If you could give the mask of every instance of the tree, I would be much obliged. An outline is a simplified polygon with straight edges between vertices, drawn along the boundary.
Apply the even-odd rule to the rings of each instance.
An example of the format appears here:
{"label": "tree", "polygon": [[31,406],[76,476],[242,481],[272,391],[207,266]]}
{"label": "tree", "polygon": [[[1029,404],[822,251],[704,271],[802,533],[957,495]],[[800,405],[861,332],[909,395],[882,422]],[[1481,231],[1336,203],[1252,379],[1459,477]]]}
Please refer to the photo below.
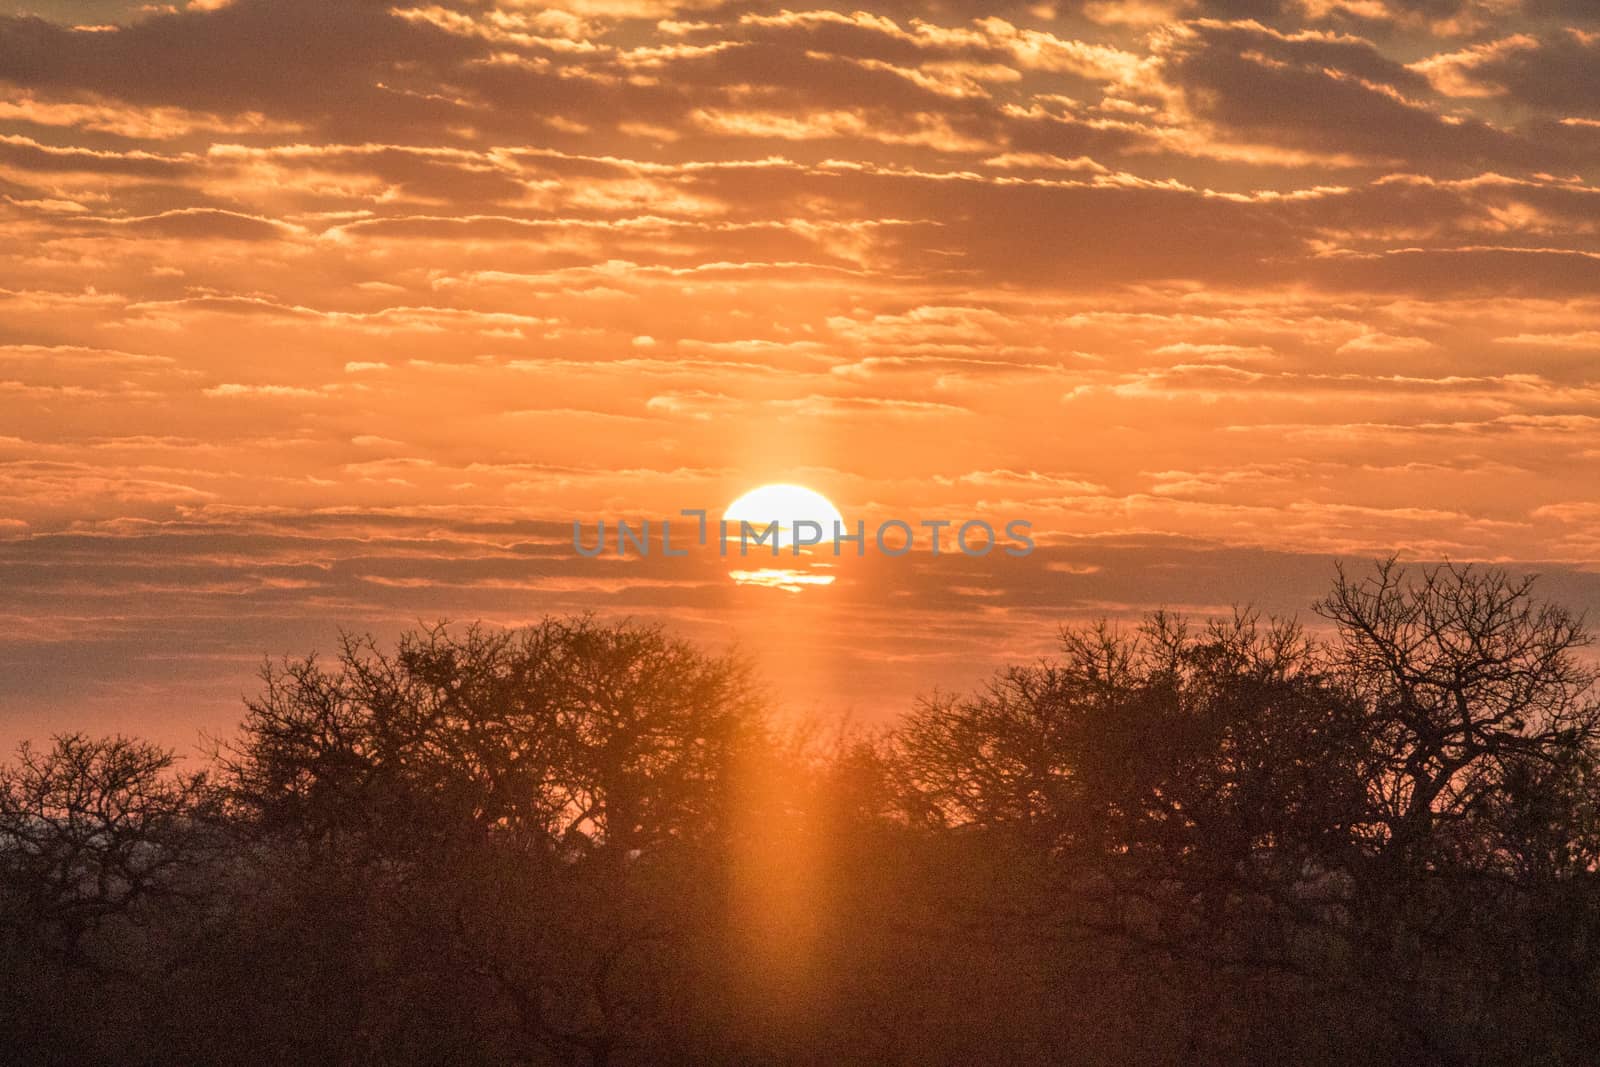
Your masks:
{"label": "tree", "polygon": [[156,1002],[164,972],[185,940],[172,920],[195,921],[215,895],[208,868],[220,845],[211,817],[210,791],[204,773],[179,773],[171,752],[136,740],[64,734],[43,751],[23,743],[14,762],[0,769],[0,1058],[8,1062],[105,1062],[124,1058],[150,1036],[137,1022],[143,1009]]}
{"label": "tree", "polygon": [[169,753],[135,741],[68,736],[0,771],[0,1058],[8,1062],[515,1063],[569,1067],[654,1063],[970,1062],[1271,1063],[1475,1064],[1588,1063],[1600,1036],[1600,712],[1582,619],[1535,599],[1531,583],[1464,566],[1407,571],[1391,561],[1332,588],[1323,636],[1245,611],[1197,625],[1160,612],[1135,629],[1070,627],[1055,658],[1004,670],[972,694],[936,694],[884,730],[776,729],[744,665],[644,626],[565,618],[518,631],[439,627],[406,635],[393,647],[347,637],[334,657],[270,664],[240,732],[206,775],[180,774]]}
{"label": "tree", "polygon": [[898,733],[904,778],[936,823],[1005,831],[1065,858],[1075,869],[1146,886],[1178,882],[1237,890],[1269,875],[1295,882],[1311,867],[1341,862],[1352,824],[1362,817],[1364,752],[1359,706],[1317,669],[1313,647],[1297,625],[1262,621],[1247,612],[1195,631],[1173,616],[1158,614],[1136,632],[1122,635],[1106,626],[1064,631],[1061,661],[1005,670],[974,698],[926,701]]}
{"label": "tree", "polygon": [[[655,1022],[661,997],[660,946],[696,934],[708,915],[707,895],[718,882],[689,872],[728,830],[735,761],[763,735],[763,704],[742,661],[708,655],[654,627],[554,619],[522,631],[437,628],[405,635],[391,654],[368,639],[346,638],[331,669],[314,658],[267,667],[264,694],[250,701],[242,735],[224,756],[232,811],[272,852],[306,857],[300,881],[356,888],[332,892],[329,901],[382,900],[387,925],[404,924],[406,933],[372,936],[428,948],[420,958],[400,949],[413,978],[432,973],[440,986],[469,977],[481,1001],[505,1006],[529,1044],[563,1061],[600,1063]],[[370,974],[357,984],[383,985]]]}
{"label": "tree", "polygon": [[382,653],[371,640],[345,637],[334,671],[313,657],[264,669],[265,693],[248,702],[242,738],[226,757],[237,809],[263,827],[290,826],[317,836],[340,828],[398,826],[411,841],[426,827],[450,834],[468,825],[483,833],[519,836],[552,853],[570,849],[628,854],[668,839],[689,839],[714,830],[721,818],[726,764],[759,730],[762,706],[745,665],[731,657],[711,657],[653,627],[552,619],[528,630],[493,632],[474,626],[457,633],[443,627],[404,635],[395,654]]}
{"label": "tree", "polygon": [[1357,581],[1340,571],[1333,590],[1317,609],[1338,631],[1327,652],[1328,665],[1362,696],[1378,762],[1368,782],[1372,819],[1363,837],[1352,933],[1362,972],[1391,992],[1390,1003],[1441,1057],[1526,1057],[1531,1047],[1558,1060],[1575,1055],[1600,1033],[1589,1021],[1600,968],[1600,886],[1596,882],[1594,772],[1600,716],[1595,663],[1581,654],[1592,641],[1581,616],[1533,597],[1534,578],[1450,564],[1410,572],[1391,558]]}
{"label": "tree", "polygon": [[1339,640],[1329,649],[1331,665],[1368,702],[1371,726],[1383,749],[1384,765],[1372,784],[1378,817],[1374,846],[1399,858],[1424,864],[1438,858],[1490,866],[1499,862],[1479,819],[1518,768],[1559,763],[1566,754],[1591,749],[1600,730],[1600,703],[1593,688],[1600,673],[1577,653],[1592,642],[1581,617],[1532,597],[1533,577],[1514,579],[1502,571],[1447,565],[1424,569],[1416,578],[1393,559],[1377,564],[1371,576],[1353,581],[1341,567],[1333,591],[1316,609],[1336,626]]}
{"label": "tree", "polygon": [[205,773],[177,774],[173,754],[156,746],[120,737],[92,739],[82,734],[64,734],[44,753],[24,742],[13,764],[0,769],[0,928],[8,939],[29,940],[65,957],[81,957],[86,938],[111,918],[127,916],[150,900],[185,891],[183,876],[196,860],[203,838],[197,818],[208,799]]}

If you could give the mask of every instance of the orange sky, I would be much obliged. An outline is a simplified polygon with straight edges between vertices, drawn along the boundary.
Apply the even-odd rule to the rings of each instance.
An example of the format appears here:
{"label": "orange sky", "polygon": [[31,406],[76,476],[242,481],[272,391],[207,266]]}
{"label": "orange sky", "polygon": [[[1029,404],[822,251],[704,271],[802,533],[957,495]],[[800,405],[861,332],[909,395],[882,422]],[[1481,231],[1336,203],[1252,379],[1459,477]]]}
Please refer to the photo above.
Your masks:
{"label": "orange sky", "polygon": [[[1299,611],[1324,587],[1335,556],[1488,559],[1536,566],[1568,603],[1600,605],[1600,296],[1600,8],[1590,0],[1214,0],[813,8],[643,0],[418,3],[335,0],[195,0],[183,6],[34,0],[0,20],[0,732],[8,739],[73,726],[141,732],[177,743],[232,723],[260,656],[328,647],[339,626],[388,634],[421,618],[524,620],[569,609],[660,618],[711,644],[741,639],[793,704],[883,718],[932,685],[970,685],[995,662],[1046,652],[1059,621],[1166,605],[1202,612],[1240,601]],[[1031,519],[1041,549],[1028,558],[867,560],[806,594],[735,587],[717,560],[583,560],[571,552],[569,522],[717,507],[771,480],[814,486],[852,517]]]}

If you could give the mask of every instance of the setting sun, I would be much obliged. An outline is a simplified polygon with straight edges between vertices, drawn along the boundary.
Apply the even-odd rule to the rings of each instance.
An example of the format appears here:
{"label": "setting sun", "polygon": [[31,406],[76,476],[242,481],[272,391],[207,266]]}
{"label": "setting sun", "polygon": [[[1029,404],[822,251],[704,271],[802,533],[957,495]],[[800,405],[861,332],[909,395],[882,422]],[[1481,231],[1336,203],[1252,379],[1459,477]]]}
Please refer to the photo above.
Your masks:
{"label": "setting sun", "polygon": [[820,539],[827,540],[833,536],[836,523],[843,523],[842,515],[828,499],[816,491],[799,485],[778,483],[766,485],[745,493],[730,505],[723,518],[730,523],[748,522],[758,530],[777,522],[777,545],[782,549],[794,544],[794,525],[801,522],[815,522],[820,529]]}

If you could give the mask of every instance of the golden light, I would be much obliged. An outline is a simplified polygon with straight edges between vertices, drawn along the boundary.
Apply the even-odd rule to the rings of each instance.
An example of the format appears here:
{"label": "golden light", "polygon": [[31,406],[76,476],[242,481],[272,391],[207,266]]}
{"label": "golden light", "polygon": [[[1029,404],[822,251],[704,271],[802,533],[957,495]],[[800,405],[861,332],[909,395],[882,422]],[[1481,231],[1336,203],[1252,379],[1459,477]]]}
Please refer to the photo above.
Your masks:
{"label": "golden light", "polygon": [[[794,528],[797,523],[806,522],[817,523],[822,543],[831,545],[836,523],[843,524],[842,515],[826,497],[811,489],[793,484],[777,483],[759,487],[742,495],[729,506],[724,517],[730,525],[730,539],[737,537],[740,522],[748,522],[758,534],[773,523],[777,523],[777,541],[779,549],[789,549],[795,542]],[[807,536],[817,536],[816,531],[807,528]],[[761,551],[771,551],[764,544]]]}
{"label": "golden light", "polygon": [[816,523],[816,528],[806,527],[799,553],[808,556],[813,550],[803,543],[815,539],[831,547],[837,524],[843,524],[841,513],[820,493],[799,485],[780,483],[762,486],[742,495],[728,507],[723,519],[729,524],[729,544],[738,545],[741,531],[740,523],[748,523],[754,531],[748,553],[752,560],[759,554],[772,559],[771,541],[756,547],[753,536],[764,536],[768,527],[776,523],[775,543],[789,566],[731,571],[730,575],[738,584],[771,588],[797,593],[805,589],[831,585],[836,576],[826,572],[832,564],[817,562],[805,563],[795,558],[796,526],[801,523]]}
{"label": "golden light", "polygon": [[739,584],[761,586],[780,589],[789,592],[799,592],[808,587],[832,585],[836,575],[815,573],[797,568],[764,568],[757,570],[735,570],[728,573]]}

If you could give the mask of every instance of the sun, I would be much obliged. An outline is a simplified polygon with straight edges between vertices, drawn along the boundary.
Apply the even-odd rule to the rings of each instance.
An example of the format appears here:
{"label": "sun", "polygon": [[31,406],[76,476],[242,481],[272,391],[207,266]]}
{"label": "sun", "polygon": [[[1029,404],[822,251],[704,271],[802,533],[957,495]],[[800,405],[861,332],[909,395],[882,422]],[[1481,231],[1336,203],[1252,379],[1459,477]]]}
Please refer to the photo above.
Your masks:
{"label": "sun", "polygon": [[778,525],[777,541],[780,548],[791,546],[794,540],[793,528],[795,523],[807,521],[819,524],[822,542],[831,544],[836,523],[844,523],[841,514],[827,498],[812,489],[793,484],[777,483],[762,486],[746,493],[729,505],[724,517],[735,530],[737,523],[748,522],[759,532],[775,521]]}

